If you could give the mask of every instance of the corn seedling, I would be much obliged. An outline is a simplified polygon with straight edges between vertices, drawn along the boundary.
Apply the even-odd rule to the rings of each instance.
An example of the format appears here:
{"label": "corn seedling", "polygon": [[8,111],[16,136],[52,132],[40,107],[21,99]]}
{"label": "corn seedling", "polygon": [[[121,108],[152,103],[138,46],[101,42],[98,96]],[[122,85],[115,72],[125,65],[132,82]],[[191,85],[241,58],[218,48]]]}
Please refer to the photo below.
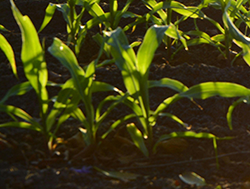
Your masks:
{"label": "corn seedling", "polygon": [[110,31],[116,29],[119,25],[120,22],[122,18],[135,18],[138,16],[137,15],[133,13],[128,11],[128,9],[133,0],[127,0],[124,6],[121,10],[118,10],[118,1],[116,0],[109,0],[109,12],[105,13],[102,9],[99,4],[99,1],[97,0],[98,1],[93,1],[90,3],[86,4],[86,8],[87,8],[90,15],[94,18],[98,20],[99,20],[99,24],[103,24],[105,26],[105,30],[109,30]]}
{"label": "corn seedling", "polygon": [[[230,139],[230,137],[220,138],[208,133],[195,133],[191,131],[181,132],[175,132],[170,134],[164,135],[153,145],[153,135],[152,128],[156,123],[159,116],[168,116],[185,127],[187,125],[174,115],[162,112],[170,105],[183,98],[195,99],[204,99],[218,95],[222,97],[230,98],[233,97],[248,97],[250,94],[250,90],[240,85],[231,83],[221,82],[212,82],[202,83],[189,88],[178,81],[172,79],[166,78],[156,81],[148,81],[148,77],[149,67],[153,58],[154,53],[161,41],[168,26],[152,26],[147,32],[136,56],[133,50],[130,46],[123,31],[119,28],[111,32],[104,32],[107,36],[107,44],[110,45],[111,53],[115,60],[116,64],[121,71],[125,85],[127,89],[127,93],[131,95],[122,102],[132,109],[134,113],[126,116],[122,119],[116,121],[111,127],[113,129],[122,123],[132,118],[137,117],[143,128],[142,131],[137,128],[134,123],[127,124],[127,129],[133,141],[145,156],[149,156],[149,150],[155,152],[160,141],[174,137],[184,137],[205,138],[213,140],[214,148],[217,155],[217,147],[216,140],[225,139]],[[152,87],[168,87],[178,92],[175,95],[167,98],[154,110],[150,110],[149,103],[149,96],[148,89]],[[148,149],[146,146],[145,141],[148,141]]]}
{"label": "corn seedling", "polygon": [[[43,51],[35,28],[30,20],[27,16],[23,16],[19,11],[12,0],[11,1],[13,13],[15,18],[18,23],[22,33],[23,44],[22,51],[22,58],[25,74],[28,80],[28,81],[18,84],[11,88],[4,97],[0,100],[0,111],[5,112],[15,120],[7,123],[0,124],[0,127],[16,127],[35,130],[44,134],[48,143],[49,150],[52,150],[52,142],[56,137],[56,133],[59,127],[71,116],[81,121],[84,127],[83,132],[85,141],[87,145],[96,143],[96,133],[98,128],[106,117],[116,105],[122,101],[126,96],[121,95],[115,96],[111,95],[105,98],[100,104],[95,112],[91,102],[92,92],[109,91],[113,91],[124,94],[116,88],[106,83],[97,81],[93,81],[94,73],[97,60],[92,62],[87,68],[86,72],[79,66],[75,56],[68,46],[62,43],[59,39],[55,38],[53,43],[49,50],[49,52],[59,60],[63,65],[67,67],[72,75],[72,78],[65,82],[65,84],[54,84],[47,81],[48,75]],[[14,106],[4,104],[9,97],[16,95],[22,95],[33,89],[34,89],[39,100],[40,110],[40,119],[35,119],[23,110]],[[54,85],[62,87],[57,96],[49,99],[46,86],[54,86]],[[102,113],[102,108],[105,103],[110,101],[114,101],[104,113]],[[84,102],[86,115],[78,107],[78,105],[81,100]],[[50,102],[54,102],[52,109],[49,111],[48,106]],[[101,50],[98,57],[102,54]]]}
{"label": "corn seedling", "polygon": [[[80,51],[80,49],[84,41],[87,31],[81,23],[81,20],[85,11],[85,7],[83,6],[86,2],[75,0],[67,0],[67,3],[61,4],[56,4],[50,3],[46,9],[46,11],[44,19],[42,24],[38,32],[40,32],[45,28],[52,18],[54,14],[56,9],[61,12],[62,12],[63,17],[67,24],[67,32],[68,34],[67,45],[72,45],[74,48],[76,55],[78,55]],[[75,8],[78,4],[82,6],[81,12],[78,15]]]}
{"label": "corn seedling", "polygon": [[[61,4],[56,4],[50,3],[46,10],[46,14],[45,15],[44,20],[39,30],[39,32],[43,30],[50,21],[51,20],[56,9],[62,12],[64,19],[67,24],[67,28],[68,38],[67,43],[68,45],[72,44],[74,46],[75,54],[78,55],[81,47],[83,43],[88,30],[97,25],[103,24],[107,30],[111,30],[117,28],[122,18],[127,18],[129,17],[134,18],[138,16],[133,13],[128,11],[129,6],[133,0],[127,0],[126,4],[122,10],[118,10],[118,0],[110,0],[109,4],[110,6],[110,12],[105,13],[102,9],[99,4],[100,0],[94,0],[90,1],[86,0],[68,0],[67,3]],[[93,18],[88,21],[82,26],[81,20],[85,11],[86,9]],[[81,6],[82,8],[79,14],[76,13],[75,6]]]}
{"label": "corn seedling", "polygon": [[[246,25],[246,32],[249,27],[249,17],[248,19],[249,11],[245,8],[245,4],[249,1],[243,0],[238,1],[232,0],[204,0],[199,6],[201,9],[206,7],[209,6],[213,7],[222,11],[222,14],[227,14],[230,18],[232,23],[233,22],[235,26],[235,27],[239,28],[242,23]],[[222,33],[212,37],[210,38],[226,50],[224,52],[219,49],[224,56],[227,60],[227,62],[233,64],[233,63],[238,56],[236,56],[233,60],[231,56],[232,55],[231,50],[233,40],[234,42],[234,37],[232,36],[226,23],[224,22],[223,21],[224,25],[222,28],[219,23],[211,19],[207,19],[216,26],[216,28]],[[224,42],[224,44],[221,43]]]}
{"label": "corn seedling", "polygon": [[[97,140],[96,135],[98,129],[109,113],[120,103],[126,98],[121,91],[109,84],[102,82],[94,81],[94,75],[97,62],[102,53],[102,49],[99,53],[99,57],[93,61],[87,66],[86,71],[79,66],[76,58],[73,52],[64,44],[59,39],[55,38],[53,43],[51,47],[49,48],[49,52],[56,58],[70,71],[72,79],[70,80],[71,84],[70,91],[71,89],[69,102],[67,102],[67,106],[64,112],[68,112],[62,120],[65,120],[71,116],[81,122],[83,127],[81,130],[83,134],[85,141],[87,145],[93,144],[97,144]],[[95,92],[103,92],[105,91],[113,91],[118,93],[118,96],[111,95],[102,100],[96,110],[94,108],[92,102],[92,94]],[[103,114],[102,112],[103,105],[109,101],[113,101],[106,111]],[[79,102],[83,102],[85,111],[81,110],[78,106]]]}
{"label": "corn seedling", "polygon": [[[52,131],[52,125],[55,121],[56,117],[52,117],[48,116],[48,106],[50,101],[46,87],[49,83],[47,79],[48,77],[48,72],[46,67],[46,63],[44,57],[44,53],[42,48],[36,31],[34,26],[28,16],[23,16],[19,11],[12,0],[11,0],[11,4],[14,17],[19,25],[22,35],[22,45],[21,58],[23,63],[24,71],[26,77],[28,81],[18,84],[11,88],[5,96],[1,99],[0,106],[0,111],[5,112],[11,116],[15,121],[4,123],[0,125],[2,127],[17,127],[35,130],[44,134],[48,142],[50,143],[54,137],[54,133]],[[38,98],[39,102],[40,113],[40,117],[39,122],[34,118],[21,109],[10,105],[3,105],[10,96],[18,95],[22,95],[26,93],[32,89],[34,89]],[[54,111],[57,111],[59,116],[63,108],[59,106],[55,107]],[[68,96],[64,93],[63,89],[60,96]],[[20,118],[22,121],[18,120],[16,117]],[[69,85],[66,82],[65,86]],[[68,99],[66,98],[64,101]],[[61,88],[64,89],[64,87]]]}
{"label": "corn seedling", "polygon": [[[168,58],[172,58],[174,54],[171,53],[172,39],[174,39],[174,43],[176,41],[181,41],[183,47],[187,50],[188,50],[188,45],[191,45],[190,43],[188,44],[186,40],[190,40],[189,34],[186,34],[186,33],[179,30],[179,24],[189,18],[198,19],[196,18],[202,19],[206,16],[204,14],[198,7],[188,6],[188,7],[176,1],[170,0],[165,1],[157,3],[155,0],[143,0],[144,4],[150,9],[150,12],[145,15],[147,23],[150,20],[153,24],[162,25],[168,25],[169,27],[164,36],[163,41],[166,44],[167,48],[167,54]],[[172,13],[173,11],[181,15],[181,18],[176,21],[172,24]],[[156,15],[157,13],[158,17]]]}

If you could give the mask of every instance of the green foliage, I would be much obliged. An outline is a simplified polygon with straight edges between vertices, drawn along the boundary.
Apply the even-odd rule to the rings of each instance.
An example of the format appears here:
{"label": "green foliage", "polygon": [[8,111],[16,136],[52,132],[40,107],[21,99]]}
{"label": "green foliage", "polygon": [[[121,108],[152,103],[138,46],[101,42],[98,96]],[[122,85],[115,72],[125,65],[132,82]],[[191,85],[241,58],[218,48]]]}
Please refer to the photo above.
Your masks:
{"label": "green foliage", "polygon": [[[243,24],[245,25],[245,30],[246,32],[249,28],[249,21],[248,17],[249,13],[245,7],[248,2],[247,0],[239,0],[241,1],[229,0],[224,1],[222,0],[204,0],[199,6],[201,7],[199,8],[204,8],[210,5],[211,6],[217,9],[221,10],[221,11],[223,15],[223,21],[224,25],[221,28],[220,24],[209,18],[208,20],[216,26],[217,28],[222,34],[219,34],[213,37],[214,40],[218,42],[218,44],[221,44],[221,42],[225,42],[223,46],[225,50],[225,53],[221,51],[227,60],[232,65],[235,59],[232,59],[230,55],[230,50],[232,46],[232,42],[236,43],[236,44],[242,48],[243,52],[243,57],[245,61],[249,64],[247,61],[249,54],[248,56],[247,48],[244,44],[240,44],[240,42],[237,43],[237,39],[241,38],[241,40],[243,39],[242,36],[243,35],[238,28]],[[215,39],[219,39],[218,41]]]}
{"label": "green foliage", "polygon": [[[69,117],[69,115],[80,121],[87,132],[83,132],[84,138],[87,145],[94,144],[97,142],[96,138],[96,134],[99,127],[104,120],[107,116],[115,107],[117,105],[122,102],[125,97],[121,91],[114,87],[106,83],[93,80],[95,69],[96,63],[98,59],[90,63],[86,68],[86,72],[79,66],[74,53],[70,50],[68,46],[64,44],[59,39],[55,38],[53,43],[51,47],[49,48],[49,52],[56,58],[70,71],[72,79],[71,80],[69,96],[71,100],[69,100],[67,107],[64,111],[70,113],[65,115],[65,119]],[[92,92],[99,92],[112,91],[122,94],[117,96],[111,95],[105,98],[100,104],[95,111],[92,102]],[[101,112],[103,105],[109,101],[114,101],[102,115]],[[85,114],[82,112],[84,111],[77,107],[81,100],[84,104]],[[99,56],[102,54],[100,52]]]}
{"label": "green foliage", "polygon": [[[54,137],[55,131],[52,130],[52,126],[56,121],[57,116],[59,116],[64,108],[67,101],[67,97],[68,95],[66,89],[70,83],[70,81],[66,82],[65,85],[62,85],[62,90],[59,92],[57,100],[54,106],[49,114],[48,110],[48,106],[50,101],[46,87],[49,84],[47,80],[48,76],[46,65],[44,58],[44,53],[42,48],[35,28],[30,20],[28,16],[23,16],[19,11],[12,0],[11,0],[12,10],[15,18],[21,30],[22,34],[22,47],[21,58],[23,63],[24,71],[26,77],[28,81],[18,84],[11,88],[5,96],[1,99],[0,106],[1,106],[0,111],[5,112],[11,116],[15,120],[11,122],[0,124],[0,127],[17,127],[35,130],[44,134],[47,139],[48,143],[50,149],[51,147],[51,142]],[[21,109],[10,105],[4,105],[8,98],[15,95],[22,95],[26,93],[34,88],[39,101],[40,113],[40,119],[34,118]],[[61,117],[66,115],[63,114]]]}
{"label": "green foliage", "polygon": [[[149,121],[150,115],[148,87],[148,80],[149,68],[155,52],[161,41],[165,32],[168,27],[164,26],[159,27],[157,26],[152,26],[147,32],[144,38],[144,40],[139,49],[136,57],[134,50],[130,47],[128,42],[126,36],[123,31],[119,28],[111,32],[106,32],[107,38],[107,44],[109,44],[111,48],[111,53],[115,60],[116,64],[121,71],[123,78],[124,83],[126,88],[128,92],[134,100],[130,99],[124,103],[131,107],[139,119],[143,127],[143,136],[149,139],[150,143],[152,143],[152,127]],[[143,149],[145,155],[148,155]],[[138,104],[134,102],[138,102]]]}
{"label": "green foliage", "polygon": [[[163,112],[169,105],[174,103],[183,98],[195,99],[193,98],[204,99],[219,95],[219,96],[228,98],[237,97],[243,97],[245,98],[250,95],[250,90],[243,86],[237,84],[224,82],[208,82],[199,84],[189,88],[175,80],[164,78],[158,81],[148,81],[148,73],[151,62],[153,58],[153,55],[161,40],[168,26],[152,26],[147,32],[136,56],[133,50],[129,44],[123,31],[119,28],[111,32],[106,32],[107,37],[106,42],[110,45],[111,53],[115,60],[116,64],[121,71],[124,83],[128,92],[131,96],[124,101],[127,106],[131,108],[143,127],[143,131],[142,132],[135,128],[134,124],[129,124],[127,127],[132,139],[137,147],[142,151],[144,155],[148,156],[148,152],[145,148],[142,138],[148,139],[149,146],[152,146],[152,128],[155,124],[158,116],[167,116],[181,124],[185,127],[185,124],[178,118],[172,114],[164,113]],[[155,111],[150,110],[149,103],[149,96],[148,89],[151,87],[167,87],[176,90],[177,94],[167,98],[157,107]],[[192,134],[188,133],[180,133],[179,136],[188,137],[195,137],[210,138],[210,134]],[[123,122],[134,117],[133,114],[124,117],[123,119],[116,122],[111,126],[112,128],[116,127]],[[216,151],[216,143],[214,142],[214,147]],[[227,116],[231,118],[231,113]],[[213,141],[215,136],[213,134]],[[158,140],[161,141],[162,137]]]}
{"label": "green foliage", "polygon": [[[71,78],[62,84],[48,82],[48,72],[45,60],[44,51],[42,47],[36,30],[28,16],[23,16],[16,7],[13,0],[10,0],[13,14],[20,28],[22,36],[22,44],[21,57],[25,75],[28,81],[16,85],[10,89],[0,101],[0,111],[9,114],[14,120],[0,124],[0,127],[16,127],[38,131],[45,135],[50,149],[60,126],[71,117],[81,122],[82,126],[81,130],[87,145],[98,144],[97,132],[105,119],[118,104],[122,103],[130,108],[134,112],[118,119],[101,135],[101,139],[105,139],[111,131],[132,118],[137,118],[142,127],[133,123],[126,124],[127,130],[136,147],[146,156],[155,153],[160,142],[176,137],[209,139],[213,141],[214,149],[217,156],[217,140],[231,139],[231,137],[220,138],[210,133],[196,133],[192,131],[176,132],[162,135],[154,144],[152,128],[156,125],[159,116],[167,116],[184,127],[188,125],[176,116],[165,111],[170,105],[184,98],[192,100],[197,99],[206,99],[217,95],[226,98],[239,97],[229,108],[227,118],[229,128],[232,129],[232,115],[236,106],[241,103],[249,103],[250,89],[238,84],[226,82],[207,82],[198,84],[189,88],[177,80],[166,78],[154,81],[148,80],[150,66],[155,52],[162,41],[167,45],[169,57],[175,55],[170,52],[172,43],[180,41],[177,51],[184,47],[188,50],[188,46],[197,45],[205,43],[213,46],[223,53],[229,59],[229,51],[233,42],[242,49],[241,53],[246,63],[250,65],[250,55],[249,50],[250,38],[238,29],[242,23],[249,29],[249,11],[243,6],[249,1],[243,0],[238,1],[232,0],[204,0],[197,7],[184,5],[179,2],[170,0],[158,2],[154,0],[144,0],[143,2],[150,11],[144,15],[138,15],[128,11],[132,0],[127,0],[123,8],[119,10],[117,0],[109,0],[109,12],[104,12],[100,5],[100,0],[69,0],[63,4],[56,4],[50,3],[46,10],[43,22],[38,32],[42,31],[48,24],[57,10],[61,12],[66,23],[68,36],[67,44],[56,38],[48,50],[59,62],[69,70]],[[78,55],[88,30],[98,25],[103,25],[104,31],[94,37],[101,47],[97,58],[84,68],[79,65],[76,55]],[[94,80],[96,68],[114,62],[121,71],[126,93],[109,84]],[[6,101],[12,96],[25,94],[31,90],[35,90],[39,103],[39,119],[33,117],[20,108],[10,105],[6,105]],[[150,109],[149,89],[154,87],[167,87],[177,92],[172,96],[167,96],[154,111]],[[142,43],[138,42],[129,43],[125,31],[143,22],[152,23],[151,27],[147,30]],[[0,48],[5,54],[11,65],[13,72],[17,78],[14,51],[4,36],[0,34]],[[206,32],[200,31],[196,23],[196,19],[202,19],[210,21],[221,33],[210,37]],[[201,10],[207,6],[211,6],[222,11],[223,17],[223,26],[214,20],[206,16]],[[92,103],[92,95],[96,92],[108,92],[115,92],[115,95],[106,96],[95,109]],[[179,24],[192,17],[195,24],[195,30],[184,32],[179,29]],[[47,86],[59,86],[60,90],[56,96],[50,99],[48,95]],[[123,28],[119,28],[120,20],[129,17],[135,20]],[[93,17],[83,25],[81,21],[85,10]],[[103,52],[114,59],[98,63]],[[176,22],[172,23],[172,10],[182,16]],[[0,31],[9,32],[4,26],[0,25]],[[76,5],[81,7],[80,13],[76,13]],[[139,45],[137,53],[132,48]],[[74,52],[70,49],[70,45],[74,45]],[[78,107],[81,102],[84,108]],[[51,102],[52,107],[48,109]],[[222,49],[226,49],[225,54]],[[109,103],[108,108],[104,108]]]}
{"label": "green foliage", "polygon": [[[88,30],[95,26],[100,24],[104,24],[107,29],[110,30],[117,28],[121,19],[130,17],[133,18],[137,17],[137,15],[128,11],[129,6],[133,0],[127,0],[126,4],[122,10],[118,10],[118,5],[116,0],[110,0],[110,12],[105,13],[100,6],[98,0],[68,0],[67,3],[61,4],[56,4],[50,3],[46,9],[45,17],[39,31],[40,32],[45,28],[52,18],[56,9],[62,13],[63,17],[67,24],[67,30],[68,36],[67,45],[71,44],[74,46],[75,54],[78,55],[81,47],[83,43]],[[90,15],[94,17],[91,19],[84,25],[82,25],[81,20],[85,11],[86,9]],[[82,6],[81,12],[78,15],[76,11],[76,6]]]}
{"label": "green foliage", "polygon": [[67,45],[73,44],[74,49],[77,56],[79,53],[87,32],[81,24],[81,20],[85,11],[85,9],[83,6],[81,11],[78,15],[75,8],[76,5],[82,5],[86,4],[81,2],[83,1],[72,0],[68,0],[67,3],[61,4],[56,4],[50,3],[46,9],[45,16],[42,24],[39,30],[40,33],[44,28],[45,28],[52,18],[54,14],[56,9],[62,13],[63,17],[67,24],[67,32],[68,34]]}
{"label": "green foliage", "polygon": [[[6,39],[1,33],[0,36],[0,48],[5,54],[11,65],[12,69],[13,72],[16,77],[18,77],[17,72],[15,60],[15,56],[13,50],[11,46]],[[0,30],[7,31],[2,25],[0,25]]]}

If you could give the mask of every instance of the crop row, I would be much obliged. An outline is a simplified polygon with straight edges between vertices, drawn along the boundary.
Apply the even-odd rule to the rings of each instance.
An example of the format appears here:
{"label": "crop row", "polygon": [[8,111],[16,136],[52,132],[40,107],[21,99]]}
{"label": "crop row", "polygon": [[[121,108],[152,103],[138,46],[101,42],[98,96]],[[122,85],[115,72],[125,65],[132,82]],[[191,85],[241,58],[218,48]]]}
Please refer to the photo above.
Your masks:
{"label": "crop row", "polygon": [[[22,33],[22,43],[21,58],[25,75],[28,80],[12,87],[0,101],[0,111],[9,114],[14,121],[0,124],[0,127],[16,127],[34,130],[45,134],[48,144],[48,148],[52,151],[58,128],[71,117],[81,122],[82,126],[81,130],[86,145],[98,145],[109,135],[111,131],[133,118],[137,118],[138,122],[126,124],[126,128],[134,143],[145,156],[149,156],[155,153],[159,144],[163,141],[172,138],[181,137],[204,138],[211,139],[217,155],[217,140],[231,139],[230,137],[220,138],[210,133],[196,133],[192,131],[178,132],[163,135],[154,143],[152,129],[156,124],[158,117],[167,116],[185,127],[188,125],[176,116],[164,111],[167,107],[183,98],[187,98],[194,102],[194,99],[204,99],[218,95],[227,98],[236,97],[240,98],[229,107],[227,117],[229,128],[232,129],[232,114],[235,107],[241,103],[249,103],[250,89],[238,84],[226,82],[211,82],[201,83],[189,88],[177,80],[166,78],[152,81],[148,79],[149,69],[158,46],[163,42],[166,46],[166,52],[170,58],[181,49],[186,49],[190,46],[204,44],[209,44],[218,49],[229,63],[233,63],[238,56],[242,56],[246,63],[250,65],[250,40],[247,36],[249,26],[249,17],[250,11],[247,10],[248,0],[204,0],[197,6],[186,6],[176,1],[167,0],[160,2],[153,0],[142,0],[148,10],[147,14],[141,15],[128,11],[133,0],[128,0],[122,9],[118,9],[118,0],[109,0],[109,12],[104,12],[100,5],[98,0],[69,0],[63,4],[54,4],[50,3],[46,10],[44,19],[40,29],[36,30],[29,17],[22,15],[12,0],[10,0],[13,13]],[[68,36],[66,44],[56,37],[51,46],[44,50],[37,35],[48,25],[56,10],[61,11],[64,19],[67,24],[67,30]],[[102,31],[93,36],[100,47],[97,58],[83,68],[78,63],[77,57],[81,52],[81,47],[88,31],[99,25]],[[6,104],[7,99],[12,96],[26,94],[29,90],[34,90],[39,101],[40,115],[39,121],[20,108]],[[115,64],[121,72],[126,91],[121,90],[109,84],[94,79],[95,69],[108,64]],[[65,83],[54,83],[48,80],[48,72],[45,59],[45,50],[55,57],[61,64],[67,68],[71,76]],[[130,108],[133,112],[115,121],[102,135],[99,141],[96,135],[99,128],[110,113],[119,103]],[[195,24],[197,19],[208,20],[220,32],[214,36],[210,36],[196,26],[195,30],[186,32],[179,30],[179,24],[192,18]],[[176,91],[175,95],[166,97],[155,110],[150,109],[149,89],[154,87],[166,87]],[[0,24],[0,28],[3,32],[0,36],[0,47],[10,62],[14,74],[18,78],[13,50],[3,35],[10,31]],[[135,41],[130,45],[125,32],[130,29],[135,30],[138,24],[144,24],[149,26],[142,42]],[[209,6],[221,10],[223,25],[205,15],[202,10]],[[96,109],[92,103],[92,93],[113,91],[114,95],[108,96],[100,102]],[[47,86],[60,87],[60,90],[56,96],[49,98]],[[234,42],[241,50],[233,59],[230,50]],[[123,28],[119,27],[120,21],[127,18],[134,20]],[[92,18],[82,25],[81,21],[86,10]],[[172,23],[172,12],[178,13],[181,17]],[[110,58],[99,63],[100,57],[104,53]],[[78,108],[80,103],[84,103],[84,109]],[[239,28],[245,27],[244,35]],[[77,12],[75,7],[81,7],[81,11]],[[52,108],[48,108],[50,103],[54,103]],[[104,105],[109,107],[103,112]],[[174,44],[176,51],[171,50]],[[134,51],[134,47],[138,47],[138,51]]]}

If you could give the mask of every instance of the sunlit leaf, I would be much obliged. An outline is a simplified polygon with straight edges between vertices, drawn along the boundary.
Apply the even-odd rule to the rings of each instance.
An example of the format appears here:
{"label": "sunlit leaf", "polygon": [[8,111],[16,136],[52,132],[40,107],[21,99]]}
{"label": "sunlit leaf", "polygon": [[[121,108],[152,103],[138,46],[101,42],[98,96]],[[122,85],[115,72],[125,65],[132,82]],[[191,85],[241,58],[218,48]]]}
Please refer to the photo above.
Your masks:
{"label": "sunlit leaf", "polygon": [[39,30],[38,29],[38,33],[40,32],[45,28],[52,18],[56,9],[56,4],[50,3],[47,7],[45,11],[45,14],[43,22]]}
{"label": "sunlit leaf", "polygon": [[23,110],[17,107],[16,107],[9,105],[1,105],[0,103],[0,111],[3,112],[16,116],[26,121],[30,124],[34,126],[37,130],[41,131],[42,129],[40,125],[35,121],[34,120],[30,115]]}
{"label": "sunlit leaf", "polygon": [[193,98],[204,99],[218,95],[222,97],[230,98],[235,97],[249,96],[250,94],[250,90],[247,88],[241,85],[233,83],[225,82],[206,82],[204,83],[198,84],[189,88],[189,90],[179,94],[183,97]]}
{"label": "sunlit leaf", "polygon": [[236,101],[231,105],[230,106],[227,113],[227,122],[229,126],[229,127],[232,131],[233,128],[232,123],[232,115],[235,108],[237,106],[242,103],[249,102],[249,98],[248,97],[246,98],[247,97],[243,97],[241,98]]}
{"label": "sunlit leaf", "polygon": [[16,85],[11,88],[1,100],[0,103],[4,103],[9,97],[17,95],[22,95],[26,93],[32,89],[33,89],[33,88],[30,83],[29,81],[25,82],[24,82]]}
{"label": "sunlit leaf", "polygon": [[11,46],[2,34],[0,34],[0,49],[3,51],[10,63],[12,68],[12,70],[15,76],[18,77],[17,74],[16,64],[15,60],[15,56],[13,50]]}
{"label": "sunlit leaf", "polygon": [[18,121],[20,122],[8,122],[0,124],[0,127],[15,127],[20,128],[33,130],[41,132],[39,131],[41,131],[40,128],[36,127],[29,123],[25,122]]}
{"label": "sunlit leaf", "polygon": [[174,90],[178,92],[183,92],[187,90],[188,90],[188,86],[187,88],[184,84],[183,85],[180,81],[168,78],[164,78],[159,80],[148,81],[148,84],[149,88],[156,87],[166,87]]}
{"label": "sunlit leaf", "polygon": [[149,155],[149,153],[145,144],[144,141],[143,135],[141,134],[140,130],[136,128],[136,126],[132,123],[127,125],[127,129],[134,143],[140,150],[144,155],[148,157]]}
{"label": "sunlit leaf", "polygon": [[123,80],[125,85],[127,89],[130,94],[137,94],[135,93],[139,91],[139,77],[138,72],[136,66],[136,57],[134,52],[129,43],[125,34],[122,30],[121,28],[117,28],[117,29],[111,32],[106,32],[107,38],[107,42],[111,47],[111,52],[116,64],[121,71],[123,76]]}
{"label": "sunlit leaf", "polygon": [[213,139],[220,140],[229,140],[233,138],[234,137],[217,137],[214,135],[210,133],[208,133],[202,132],[198,133],[191,131],[186,131],[182,132],[173,132],[169,134],[162,135],[155,144],[153,148],[154,153],[155,152],[158,145],[161,141],[167,140],[173,138],[193,138],[206,139],[210,139],[215,140]]}
{"label": "sunlit leaf", "polygon": [[105,139],[107,135],[111,132],[117,127],[121,124],[128,120],[136,117],[138,115],[134,114],[130,114],[128,115],[124,116],[126,117],[121,118],[114,122],[106,132],[102,135],[102,139]]}
{"label": "sunlit leaf", "polygon": [[12,0],[11,1],[11,2],[13,14],[20,28],[22,35],[22,46],[21,57],[24,67],[24,71],[27,78],[30,82],[32,86],[35,90],[39,98],[39,99],[41,106],[41,112],[43,116],[46,114],[48,107],[47,101],[48,99],[48,94],[46,88],[46,86],[48,78],[48,72],[46,67],[46,63],[44,59],[44,53],[40,43],[38,35],[34,26],[28,16],[23,16],[19,11]]}
{"label": "sunlit leaf", "polygon": [[168,117],[180,124],[185,128],[187,127],[187,123],[186,125],[181,119],[174,115],[169,113],[160,113],[159,116],[163,117],[164,116]]}
{"label": "sunlit leaf", "polygon": [[4,26],[0,24],[0,30],[3,31],[9,32],[9,30],[4,27]]}
{"label": "sunlit leaf", "polygon": [[84,70],[79,66],[76,58],[74,54],[67,45],[65,45],[62,41],[57,38],[54,38],[53,44],[48,48],[48,51],[64,65],[70,72],[74,82],[76,88],[81,95],[84,96],[83,92],[84,90],[84,89],[81,83],[85,74]]}
{"label": "sunlit leaf", "polygon": [[[168,28],[168,26],[155,26],[157,25],[150,27],[147,31],[143,41],[138,51],[137,56],[137,66],[139,71],[142,76],[147,75],[149,68],[150,65],[153,59],[154,55],[155,52],[161,42],[165,32]],[[145,81],[144,81],[142,82],[147,82]]]}
{"label": "sunlit leaf", "polygon": [[[70,97],[73,93],[73,83],[72,79],[70,79],[63,85],[61,90],[59,92],[55,102],[52,109],[47,117],[46,121],[47,131],[51,131],[50,130],[56,121],[57,117],[58,116],[59,116],[62,111],[66,109],[69,102],[68,102]],[[64,116],[66,116],[66,112],[64,112]],[[70,114],[71,113],[68,113],[68,117]]]}

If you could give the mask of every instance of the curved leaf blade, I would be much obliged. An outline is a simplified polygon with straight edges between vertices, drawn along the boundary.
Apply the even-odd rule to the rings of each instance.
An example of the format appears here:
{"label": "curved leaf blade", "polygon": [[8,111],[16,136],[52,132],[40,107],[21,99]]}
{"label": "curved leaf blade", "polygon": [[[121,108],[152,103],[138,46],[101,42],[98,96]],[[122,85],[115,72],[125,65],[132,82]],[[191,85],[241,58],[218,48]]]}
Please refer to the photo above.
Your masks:
{"label": "curved leaf blade", "polygon": [[184,97],[193,98],[204,99],[218,95],[222,97],[230,98],[234,97],[238,97],[249,96],[250,94],[250,90],[247,88],[241,85],[233,83],[225,82],[204,82],[206,83],[202,83],[189,88],[190,89],[182,93],[180,93],[180,96]]}
{"label": "curved leaf blade", "polygon": [[27,78],[28,79],[38,95],[41,106],[41,112],[44,116],[46,114],[48,107],[47,100],[48,102],[48,94],[46,88],[46,86],[48,78],[48,72],[46,67],[46,63],[44,59],[44,53],[39,40],[36,30],[29,17],[27,16],[23,16],[17,8],[13,1],[14,0],[11,0],[11,2],[13,14],[19,26],[22,33],[22,42],[23,42],[22,46],[21,57],[24,67],[24,71]]}
{"label": "curved leaf blade", "polygon": [[147,31],[143,41],[138,51],[137,56],[137,66],[140,73],[142,77],[147,77],[147,76],[151,62],[152,62],[154,55],[155,52],[162,40],[165,32],[168,28],[170,26],[159,26],[155,25],[151,27],[147,30]]}
{"label": "curved leaf blade", "polygon": [[143,136],[139,129],[137,129],[137,127],[132,123],[127,125],[127,130],[129,133],[134,143],[145,156],[148,157],[149,155],[149,153],[146,146],[144,142]]}
{"label": "curved leaf blade", "polygon": [[178,92],[184,92],[188,90],[188,87],[187,87],[179,81],[174,79],[166,78],[165,78],[158,80],[148,81],[148,84],[149,88],[158,87],[166,87],[174,90]]}
{"label": "curved leaf blade", "polygon": [[56,4],[50,3],[49,4],[46,9],[45,12],[45,14],[44,19],[40,28],[38,31],[39,34],[47,25],[51,20],[53,16],[56,9]]}
{"label": "curved leaf blade", "polygon": [[31,124],[35,127],[40,131],[42,130],[42,127],[35,121],[34,120],[32,117],[23,110],[17,107],[16,107],[9,105],[1,105],[0,103],[0,112],[3,112],[14,115],[22,119]]}
{"label": "curved leaf blade", "polygon": [[41,131],[40,128],[36,127],[29,123],[25,122],[9,122],[1,124],[0,123],[0,127],[15,127],[19,128],[28,129],[40,132]]}
{"label": "curved leaf blade", "polygon": [[17,78],[18,78],[16,66],[15,57],[13,50],[11,46],[6,39],[1,33],[0,35],[0,48],[4,53],[9,61],[11,65],[12,70],[14,74],[16,77]]}
{"label": "curved leaf blade", "polygon": [[1,103],[3,104],[9,97],[17,95],[22,95],[26,93],[32,89],[33,89],[33,88],[30,83],[29,81],[25,82],[24,82],[16,85],[12,87],[2,99],[1,98],[0,105]]}
{"label": "curved leaf blade", "polygon": [[247,99],[249,98],[243,97],[241,98],[236,101],[231,105],[230,106],[228,109],[227,115],[226,116],[228,125],[231,131],[233,129],[232,122],[232,115],[234,110],[236,106],[249,100]]}

